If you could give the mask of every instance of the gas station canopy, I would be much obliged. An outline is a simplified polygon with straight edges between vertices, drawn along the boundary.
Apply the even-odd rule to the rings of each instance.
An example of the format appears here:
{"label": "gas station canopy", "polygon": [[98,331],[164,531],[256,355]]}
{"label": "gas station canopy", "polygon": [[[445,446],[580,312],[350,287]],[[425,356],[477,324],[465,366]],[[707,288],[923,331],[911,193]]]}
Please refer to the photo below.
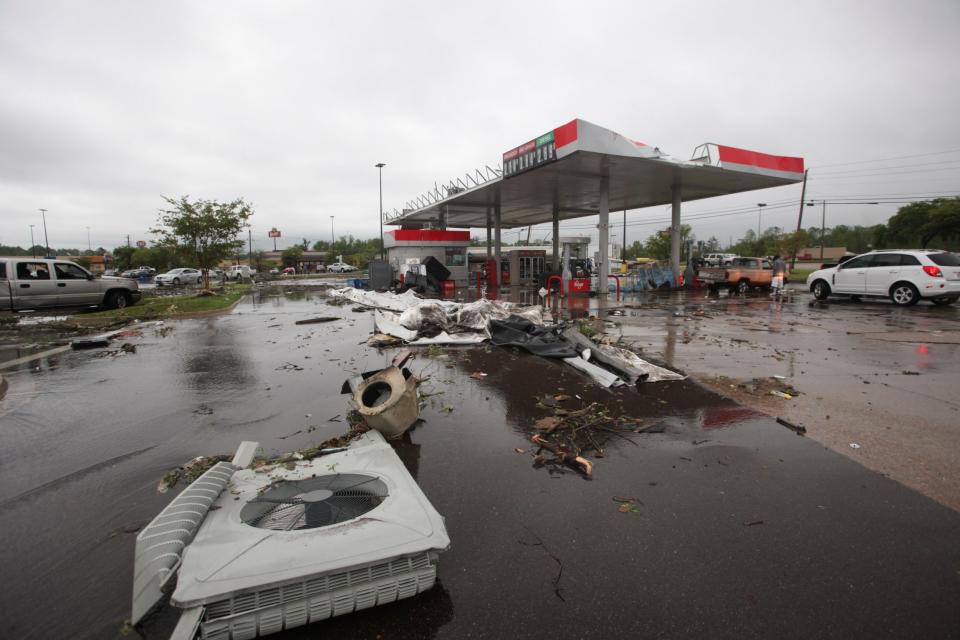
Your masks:
{"label": "gas station canopy", "polygon": [[605,211],[627,210],[674,203],[676,194],[682,202],[797,183],[804,178],[803,158],[772,155],[709,143],[698,146],[691,160],[682,160],[668,155],[653,147],[580,119],[575,119],[503,154],[502,170],[484,183],[470,178],[445,185],[411,203],[409,208],[385,218],[384,222],[409,228],[438,227],[468,228],[489,226],[491,210],[499,209],[500,227],[516,227],[601,214],[601,190],[609,193]]}

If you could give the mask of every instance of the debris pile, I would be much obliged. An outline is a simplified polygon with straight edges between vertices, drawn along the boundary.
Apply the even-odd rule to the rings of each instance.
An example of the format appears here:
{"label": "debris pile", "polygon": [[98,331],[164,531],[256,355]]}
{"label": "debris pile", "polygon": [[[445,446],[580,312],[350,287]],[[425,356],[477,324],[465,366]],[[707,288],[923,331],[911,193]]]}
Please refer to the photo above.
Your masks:
{"label": "debris pile", "polygon": [[[288,466],[300,461],[309,461],[321,456],[341,451],[351,442],[370,430],[356,410],[347,413],[348,431],[319,443],[271,458],[261,456],[254,459],[253,470],[259,473],[267,473],[280,466]],[[231,460],[232,455],[218,454],[220,455],[197,456],[186,463],[168,471],[159,482],[157,488],[158,493],[164,493],[178,485],[182,479],[186,484],[190,484],[219,462]]]}
{"label": "debris pile", "polygon": [[224,461],[229,461],[233,456],[221,454],[222,455],[200,456],[196,457],[184,464],[168,471],[161,480],[157,487],[158,493],[165,493],[179,483],[181,479],[185,480],[185,484],[190,484],[219,462]]}
{"label": "debris pile", "polygon": [[553,414],[539,419],[532,426],[535,432],[530,439],[537,447],[534,453],[534,467],[549,465],[570,467],[591,478],[594,464],[584,456],[591,455],[596,458],[605,457],[604,444],[613,436],[623,438],[634,444],[627,434],[643,433],[638,420],[624,415],[613,415],[611,408],[595,402],[576,410],[567,409],[559,405],[571,398],[563,394],[544,397],[539,403],[546,407],[553,407]]}

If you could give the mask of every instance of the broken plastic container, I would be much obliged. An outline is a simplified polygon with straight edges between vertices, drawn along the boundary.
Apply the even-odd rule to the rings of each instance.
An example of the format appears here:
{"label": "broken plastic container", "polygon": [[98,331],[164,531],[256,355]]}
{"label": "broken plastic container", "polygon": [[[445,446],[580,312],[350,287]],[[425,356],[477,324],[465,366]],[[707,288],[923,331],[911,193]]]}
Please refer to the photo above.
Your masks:
{"label": "broken plastic container", "polygon": [[419,416],[419,409],[416,388],[416,382],[410,371],[393,366],[384,369],[363,381],[357,388],[354,398],[360,414],[367,424],[388,439],[398,438],[412,426]]}

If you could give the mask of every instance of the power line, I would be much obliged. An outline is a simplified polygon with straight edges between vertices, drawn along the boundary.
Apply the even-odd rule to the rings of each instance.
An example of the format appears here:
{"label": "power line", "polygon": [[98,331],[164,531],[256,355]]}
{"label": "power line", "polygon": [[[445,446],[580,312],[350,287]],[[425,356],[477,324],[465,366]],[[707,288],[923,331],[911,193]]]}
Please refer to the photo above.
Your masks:
{"label": "power line", "polygon": [[891,172],[864,173],[848,175],[841,175],[820,177],[815,174],[810,177],[810,181],[815,180],[825,181],[851,179],[879,176],[890,176],[914,174],[925,174],[942,171],[949,171],[960,172],[960,166],[948,167],[937,169],[928,169],[912,171],[904,171],[900,170]]}
{"label": "power line", "polygon": [[819,176],[830,176],[846,174],[853,174],[868,171],[878,171],[892,169],[899,169],[901,168],[912,169],[920,167],[944,165],[949,164],[955,165],[960,163],[960,158],[956,159],[926,163],[915,163],[877,167],[869,167],[865,168],[851,169],[840,171],[814,172]]}
{"label": "power line", "polygon": [[934,156],[960,152],[960,148],[919,154],[891,157],[871,160],[864,160],[822,165],[814,165],[810,167],[811,169],[820,168],[818,169],[840,166],[846,166],[860,164],[865,164],[895,160]]}
{"label": "power line", "polygon": [[[931,199],[930,195],[911,198],[886,199],[882,197],[876,197],[864,196],[853,199],[849,197],[834,197],[826,196],[822,198],[810,196],[807,200],[840,200],[853,204],[873,202],[880,204],[908,204]],[[699,221],[730,217],[741,215],[756,215],[756,206],[712,213],[702,212],[683,217],[684,221]],[[632,221],[627,223],[627,227],[634,227],[657,226],[669,224],[671,220],[669,217],[658,217]],[[561,229],[569,231],[595,229],[597,225],[593,223],[577,224],[563,224],[567,221],[561,221]],[[799,198],[784,204],[767,204],[766,210],[773,210],[792,209],[799,204]],[[960,193],[937,192],[936,197],[960,197]]]}

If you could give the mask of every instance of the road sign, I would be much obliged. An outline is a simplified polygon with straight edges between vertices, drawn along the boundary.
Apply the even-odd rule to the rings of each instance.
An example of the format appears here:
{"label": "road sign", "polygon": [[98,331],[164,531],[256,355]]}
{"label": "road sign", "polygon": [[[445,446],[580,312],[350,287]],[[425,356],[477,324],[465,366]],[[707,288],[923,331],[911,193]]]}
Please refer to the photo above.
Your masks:
{"label": "road sign", "polygon": [[281,237],[281,233],[278,229],[274,228],[272,228],[268,233],[268,237],[273,238],[277,238]]}
{"label": "road sign", "polygon": [[146,241],[140,240],[136,242],[137,247],[140,248],[145,248],[147,245]]}

